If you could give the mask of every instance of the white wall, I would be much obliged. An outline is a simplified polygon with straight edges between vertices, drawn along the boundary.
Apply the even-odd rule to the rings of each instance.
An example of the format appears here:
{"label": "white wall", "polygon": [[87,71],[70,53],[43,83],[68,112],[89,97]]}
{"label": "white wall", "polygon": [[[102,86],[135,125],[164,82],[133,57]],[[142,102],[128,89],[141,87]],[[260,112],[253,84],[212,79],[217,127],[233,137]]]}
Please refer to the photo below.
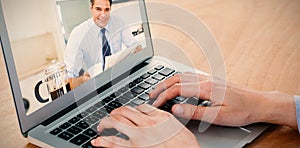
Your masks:
{"label": "white wall", "polygon": [[18,74],[21,78],[31,75],[31,74],[41,70],[48,63],[50,59],[57,58],[61,58],[63,54],[61,52],[64,48],[63,40],[57,17],[55,1],[53,0],[1,0],[2,5],[5,19],[8,30],[9,37],[12,45],[12,50],[16,63]]}

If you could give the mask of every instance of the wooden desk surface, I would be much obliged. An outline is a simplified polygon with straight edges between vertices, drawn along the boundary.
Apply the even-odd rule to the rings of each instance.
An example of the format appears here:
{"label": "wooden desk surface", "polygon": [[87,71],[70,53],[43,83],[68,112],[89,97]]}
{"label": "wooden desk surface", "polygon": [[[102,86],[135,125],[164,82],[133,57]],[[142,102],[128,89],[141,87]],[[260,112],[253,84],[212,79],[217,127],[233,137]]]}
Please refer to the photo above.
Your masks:
{"label": "wooden desk surface", "polygon": [[[300,94],[300,43],[300,0],[266,0],[262,1],[258,0],[224,0],[220,1],[214,0],[164,0],[164,2],[170,2],[186,9],[200,18],[205,22],[220,45],[224,58],[226,69],[226,80],[258,90],[276,90],[285,92],[289,94]],[[0,78],[1,82],[0,91],[0,114],[1,118],[0,125],[0,132],[2,137],[0,141],[0,147],[36,147],[28,142],[20,133],[16,115],[3,62],[3,57],[1,52]],[[211,72],[205,58],[198,48],[191,42],[189,38],[167,27],[158,25],[151,25],[153,37],[158,37],[167,39],[175,43],[184,50],[195,66],[197,68],[206,72]],[[298,132],[286,127],[274,125],[247,147],[300,147],[300,137]],[[167,51],[161,50],[157,52],[165,55]],[[156,43],[154,47],[160,47]]]}

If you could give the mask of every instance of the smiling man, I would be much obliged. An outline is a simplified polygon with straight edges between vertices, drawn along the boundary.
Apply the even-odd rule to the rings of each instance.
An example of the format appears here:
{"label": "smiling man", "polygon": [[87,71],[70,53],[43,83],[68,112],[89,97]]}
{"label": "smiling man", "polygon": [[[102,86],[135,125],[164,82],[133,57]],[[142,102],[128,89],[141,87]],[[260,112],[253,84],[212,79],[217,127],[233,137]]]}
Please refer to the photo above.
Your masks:
{"label": "smiling man", "polygon": [[122,19],[127,19],[111,15],[111,10],[112,0],[91,0],[90,11],[91,9],[92,17],[79,25],[73,29],[70,35],[67,45],[65,55],[65,61],[72,83],[72,88],[73,88],[86,81],[90,79],[90,77],[87,71],[90,68],[96,65],[102,65],[103,71],[105,67],[105,57],[116,53],[122,50],[122,44],[128,47],[133,46],[137,41],[133,37],[132,33],[124,23]]}

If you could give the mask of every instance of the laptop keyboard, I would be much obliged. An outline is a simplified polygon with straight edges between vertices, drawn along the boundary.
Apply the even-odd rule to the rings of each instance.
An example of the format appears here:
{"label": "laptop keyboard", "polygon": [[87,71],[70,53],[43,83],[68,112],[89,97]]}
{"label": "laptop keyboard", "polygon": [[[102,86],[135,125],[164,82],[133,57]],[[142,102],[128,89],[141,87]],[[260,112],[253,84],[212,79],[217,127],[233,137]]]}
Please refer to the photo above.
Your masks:
{"label": "laptop keyboard", "polygon": [[[94,105],[83,111],[68,121],[60,125],[49,133],[53,135],[70,142],[83,148],[91,148],[93,147],[90,143],[91,140],[98,136],[110,136],[115,135],[124,139],[129,139],[127,136],[121,133],[114,129],[106,129],[100,133],[97,131],[97,127],[101,119],[108,116],[111,111],[115,109],[125,105],[133,107],[146,103],[151,104],[156,100],[150,99],[148,95],[158,83],[158,82],[166,79],[178,73],[173,69],[166,67],[162,65],[159,65],[154,68],[150,70],[146,73],[142,75],[117,91],[112,93],[107,97],[94,104]],[[187,103],[195,105],[202,105],[206,106],[209,105],[209,102],[194,97],[190,98],[186,98],[179,96],[175,98],[166,102],[163,106],[159,107],[159,109],[169,112],[174,104],[178,104]]]}

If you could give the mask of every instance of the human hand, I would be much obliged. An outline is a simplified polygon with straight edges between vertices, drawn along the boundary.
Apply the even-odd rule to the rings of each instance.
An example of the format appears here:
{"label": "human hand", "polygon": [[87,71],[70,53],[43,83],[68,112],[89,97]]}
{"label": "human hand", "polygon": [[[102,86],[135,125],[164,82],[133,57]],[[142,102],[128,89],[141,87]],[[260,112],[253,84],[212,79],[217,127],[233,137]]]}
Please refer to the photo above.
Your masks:
{"label": "human hand", "polygon": [[177,96],[190,97],[195,97],[210,101],[212,103],[210,107],[196,106],[185,104],[177,104],[172,107],[172,111],[175,115],[186,118],[191,119],[201,120],[215,124],[230,126],[242,126],[257,122],[265,122],[286,125],[296,129],[297,127],[296,123],[295,108],[293,97],[279,92],[261,92],[253,90],[227,82],[201,74],[187,73],[183,74],[178,74],[157,85],[155,89],[150,94],[150,98],[158,98],[153,105],[157,107],[163,104],[167,101]]}
{"label": "human hand", "polygon": [[135,53],[136,53],[142,50],[142,46],[140,45],[138,46],[137,46],[134,52]]}
{"label": "human hand", "polygon": [[110,117],[104,118],[101,121],[98,126],[98,131],[102,131],[106,128],[114,128],[120,132],[128,136],[130,140],[125,140],[115,136],[99,137],[91,141],[93,146],[104,147],[175,147],[173,146],[180,147],[186,146],[191,147],[200,147],[194,135],[186,128],[173,116],[169,113],[165,112],[147,104],[143,104],[143,105],[133,108],[127,106],[116,109],[111,112]]}
{"label": "human hand", "polygon": [[81,76],[73,78],[69,78],[68,80],[70,83],[71,88],[72,90],[83,83],[89,80],[90,80],[90,76],[88,72],[83,72],[85,73]]}

